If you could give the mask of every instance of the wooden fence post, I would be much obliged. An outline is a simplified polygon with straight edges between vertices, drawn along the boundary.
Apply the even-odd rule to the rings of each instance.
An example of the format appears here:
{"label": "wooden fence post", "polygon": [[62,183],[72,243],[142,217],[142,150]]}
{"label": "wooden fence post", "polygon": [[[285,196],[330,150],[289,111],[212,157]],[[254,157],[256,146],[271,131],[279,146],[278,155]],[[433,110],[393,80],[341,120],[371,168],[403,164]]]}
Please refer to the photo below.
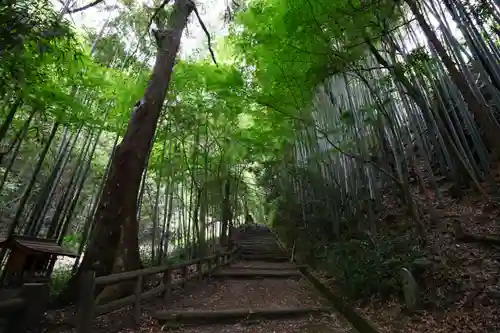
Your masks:
{"label": "wooden fence post", "polygon": [[49,292],[48,284],[44,283],[27,283],[22,286],[21,295],[25,302],[20,309],[8,317],[5,332],[14,333],[22,333],[27,332],[29,328],[31,332],[40,332],[41,328],[39,324],[42,318],[48,302]]}
{"label": "wooden fence post", "polygon": [[134,292],[135,299],[134,308],[134,320],[136,324],[139,324],[141,319],[141,297],[143,280],[143,276],[138,276],[137,279]]}
{"label": "wooden fence post", "polygon": [[182,267],[182,276],[183,280],[181,286],[183,288],[185,288],[186,284],[186,280],[188,276],[188,266],[186,265]]}
{"label": "wooden fence post", "polygon": [[164,294],[164,298],[166,302],[171,295],[171,291],[172,287],[171,283],[172,279],[172,270],[170,267],[164,272],[163,279],[163,283],[165,287]]}
{"label": "wooden fence post", "polygon": [[232,261],[235,261],[241,258],[241,252],[239,248],[235,248],[232,253]]}
{"label": "wooden fence post", "polygon": [[81,272],[80,285],[80,293],[78,309],[78,333],[88,333],[92,331],[92,325],[95,318],[95,272],[91,270]]}
{"label": "wooden fence post", "polygon": [[203,265],[204,259],[200,259],[196,265],[196,271],[198,275],[198,280],[200,280],[204,277],[202,275]]}

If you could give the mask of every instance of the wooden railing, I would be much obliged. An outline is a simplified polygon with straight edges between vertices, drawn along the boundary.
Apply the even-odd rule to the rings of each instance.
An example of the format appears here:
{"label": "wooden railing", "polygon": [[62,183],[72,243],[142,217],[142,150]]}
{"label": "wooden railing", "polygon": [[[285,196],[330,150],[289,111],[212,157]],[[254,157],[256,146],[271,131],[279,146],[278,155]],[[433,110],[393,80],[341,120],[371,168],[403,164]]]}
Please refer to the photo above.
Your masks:
{"label": "wooden railing", "polygon": [[[86,271],[82,273],[80,288],[81,295],[79,299],[77,324],[79,333],[86,333],[91,332],[93,322],[96,317],[119,309],[126,306],[133,305],[134,322],[139,323],[141,318],[141,301],[151,298],[162,292],[166,300],[171,294],[172,289],[179,286],[183,288],[187,282],[196,279],[202,279],[203,276],[209,275],[217,268],[229,264],[236,257],[238,249],[236,248],[231,251],[213,255],[206,257],[172,265],[166,265],[148,268],[98,277],[96,277],[94,271]],[[134,294],[108,303],[97,305],[95,301],[95,287],[101,285],[111,285],[135,279],[135,285]],[[143,290],[144,277],[158,274],[163,274],[161,283],[157,286],[147,291]],[[175,281],[172,278],[172,273],[177,270],[181,270],[181,278]],[[196,269],[194,274],[190,275],[188,267],[196,264]],[[206,264],[207,268],[203,269]]]}
{"label": "wooden railing", "polygon": [[27,331],[33,323],[39,322],[46,308],[48,297],[48,285],[43,283],[25,283],[22,286],[16,296],[0,301],[0,318],[5,318],[4,328],[5,332],[19,333],[23,333]]}
{"label": "wooden railing", "polygon": [[0,317],[6,315],[10,314],[19,310],[26,304],[26,302],[24,298],[12,298],[14,299],[9,299],[4,301],[0,301]]}

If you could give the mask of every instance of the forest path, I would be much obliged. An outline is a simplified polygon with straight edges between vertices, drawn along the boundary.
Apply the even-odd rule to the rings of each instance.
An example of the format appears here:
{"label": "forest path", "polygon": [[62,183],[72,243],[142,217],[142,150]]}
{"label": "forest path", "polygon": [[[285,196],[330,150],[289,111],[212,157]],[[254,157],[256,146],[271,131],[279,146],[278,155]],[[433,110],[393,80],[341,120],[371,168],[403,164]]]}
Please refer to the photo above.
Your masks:
{"label": "forest path", "polygon": [[340,314],[336,313],[330,305],[299,271],[295,265],[286,261],[286,257],[278,246],[276,238],[271,232],[263,230],[246,231],[240,234],[236,243],[241,249],[241,261],[215,271],[209,279],[201,283],[188,293],[184,292],[182,296],[165,305],[163,310],[157,308],[149,313],[157,323],[149,332],[169,331],[183,333],[194,333],[198,332],[213,333],[331,333],[356,332]]}

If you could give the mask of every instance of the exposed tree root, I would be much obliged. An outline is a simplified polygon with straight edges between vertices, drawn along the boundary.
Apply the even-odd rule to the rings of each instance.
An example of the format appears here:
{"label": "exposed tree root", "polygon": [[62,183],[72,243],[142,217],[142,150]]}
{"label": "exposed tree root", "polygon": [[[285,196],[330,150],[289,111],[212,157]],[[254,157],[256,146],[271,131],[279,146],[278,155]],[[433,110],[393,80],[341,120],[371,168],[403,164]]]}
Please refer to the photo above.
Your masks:
{"label": "exposed tree root", "polygon": [[475,235],[464,231],[462,226],[459,221],[453,221],[453,226],[455,234],[456,240],[461,242],[470,243],[478,243],[488,245],[500,246],[500,236],[482,235]]}

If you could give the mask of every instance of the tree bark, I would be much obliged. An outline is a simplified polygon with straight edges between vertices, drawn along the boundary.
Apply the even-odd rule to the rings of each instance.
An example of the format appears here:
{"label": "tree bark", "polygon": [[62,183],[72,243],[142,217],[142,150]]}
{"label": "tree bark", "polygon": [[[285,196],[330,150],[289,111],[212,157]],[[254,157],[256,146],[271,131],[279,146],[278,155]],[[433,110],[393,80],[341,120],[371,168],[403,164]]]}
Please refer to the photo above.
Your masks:
{"label": "tree bark", "polygon": [[224,189],[224,196],[222,204],[222,224],[221,231],[219,239],[221,245],[227,246],[231,235],[227,235],[228,231],[231,231],[231,222],[232,216],[231,211],[230,194],[231,190],[229,177],[225,180]]}
{"label": "tree bark", "polygon": [[156,32],[158,47],[155,63],[151,77],[142,99],[132,114],[125,134],[122,141],[117,147],[111,161],[110,171],[94,218],[95,230],[79,270],[95,269],[97,276],[107,275],[117,271],[124,271],[136,269],[141,266],[138,247],[137,199],[142,175],[146,167],[147,156],[151,145],[169,85],[176,56],[178,52],[183,31],[186,26],[188,18],[194,8],[192,0],[176,0],[165,29]]}

